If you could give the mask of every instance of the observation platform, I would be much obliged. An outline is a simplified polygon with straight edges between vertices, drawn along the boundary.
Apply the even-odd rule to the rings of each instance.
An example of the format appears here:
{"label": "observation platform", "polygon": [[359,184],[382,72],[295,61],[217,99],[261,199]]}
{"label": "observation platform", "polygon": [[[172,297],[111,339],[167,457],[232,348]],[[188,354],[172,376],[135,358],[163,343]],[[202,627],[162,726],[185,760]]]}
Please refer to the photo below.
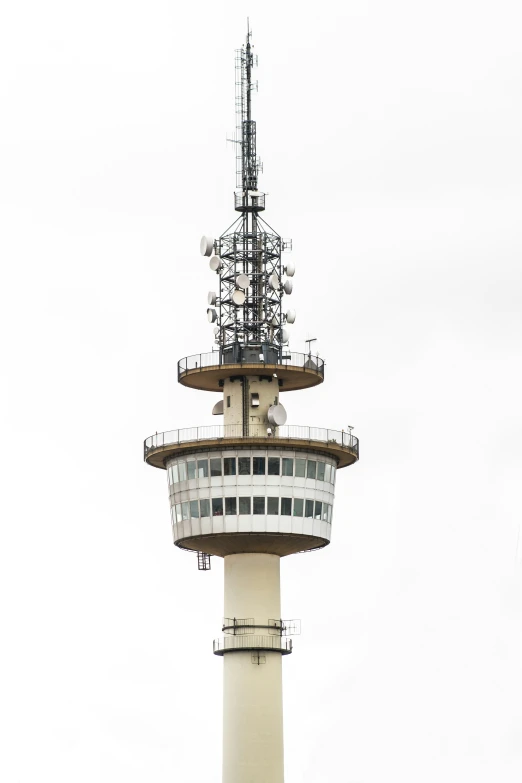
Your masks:
{"label": "observation platform", "polygon": [[265,210],[265,193],[258,191],[248,191],[246,194],[242,191],[234,193],[234,207],[236,211],[243,212],[259,212]]}
{"label": "observation platform", "polygon": [[359,459],[359,439],[347,432],[306,426],[287,425],[278,427],[276,435],[268,436],[262,425],[251,427],[251,434],[244,436],[242,425],[211,425],[211,426],[187,428],[154,434],[144,441],[144,461],[155,467],[165,469],[167,459],[180,454],[214,449],[252,447],[312,450],[334,458],[338,469],[351,465]]}
{"label": "observation platform", "polygon": [[247,636],[231,636],[214,640],[213,645],[213,651],[215,655],[222,656],[227,653],[252,651],[253,652],[275,652],[285,655],[292,654],[292,639],[284,638],[277,636],[245,635]]}
{"label": "observation platform", "polygon": [[286,352],[279,358],[276,351],[269,348],[268,350],[256,349],[243,350],[240,354],[234,352],[218,351],[194,355],[181,359],[178,363],[178,382],[187,387],[207,391],[222,392],[223,380],[234,376],[251,375],[267,376],[278,381],[280,391],[291,391],[313,387],[323,382],[325,362],[320,358],[309,354]]}

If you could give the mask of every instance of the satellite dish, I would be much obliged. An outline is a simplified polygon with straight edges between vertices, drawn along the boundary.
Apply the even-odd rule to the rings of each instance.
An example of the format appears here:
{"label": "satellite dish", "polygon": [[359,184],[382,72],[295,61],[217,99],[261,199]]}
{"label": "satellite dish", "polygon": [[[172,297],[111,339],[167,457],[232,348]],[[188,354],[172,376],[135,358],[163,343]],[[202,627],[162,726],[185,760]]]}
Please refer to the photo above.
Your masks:
{"label": "satellite dish", "polygon": [[220,332],[220,329],[217,325],[213,330],[216,337],[218,336]]}
{"label": "satellite dish", "polygon": [[208,308],[207,311],[207,316],[208,320],[210,323],[214,323],[217,319],[217,314],[216,310],[212,308]]}
{"label": "satellite dish", "polygon": [[274,326],[279,326],[279,319],[277,315],[274,315],[271,321],[271,324]]}
{"label": "satellite dish", "polygon": [[215,255],[210,259],[209,264],[210,269],[215,272],[219,271],[221,267],[221,261],[220,257]]}
{"label": "satellite dish", "polygon": [[291,309],[287,311],[286,316],[286,320],[288,324],[292,324],[295,322],[296,316],[296,311],[292,309]]}
{"label": "satellite dish", "polygon": [[244,304],[246,297],[245,293],[243,291],[236,289],[232,295],[232,299],[233,303],[237,306],[240,306]]}
{"label": "satellite dish", "polygon": [[290,334],[288,330],[284,328],[281,331],[281,342],[286,345],[289,341]]}
{"label": "satellite dish", "polygon": [[211,291],[208,294],[208,304],[210,305],[214,305],[216,302],[217,296],[215,292]]}
{"label": "satellite dish", "polygon": [[200,251],[202,255],[210,257],[212,254],[214,243],[214,238],[207,236],[202,236],[200,243]]}
{"label": "satellite dish", "polygon": [[285,272],[288,277],[293,277],[295,273],[295,266],[294,262],[290,261],[289,261],[286,266],[285,268]]}
{"label": "satellite dish", "polygon": [[224,401],[220,399],[214,406],[212,410],[212,415],[223,415],[224,413]]}
{"label": "satellite dish", "polygon": [[269,407],[267,416],[269,421],[270,425],[275,426],[283,426],[286,422],[287,418],[287,414],[285,409],[283,405],[277,404]]}
{"label": "satellite dish", "polygon": [[250,287],[250,281],[249,277],[245,274],[240,274],[236,279],[236,284],[239,288],[246,289]]}
{"label": "satellite dish", "polygon": [[270,277],[269,280],[269,284],[270,288],[275,291],[279,289],[280,282],[277,274],[273,273]]}
{"label": "satellite dish", "polygon": [[292,280],[288,279],[285,282],[283,287],[286,294],[291,294],[293,289],[293,284]]}

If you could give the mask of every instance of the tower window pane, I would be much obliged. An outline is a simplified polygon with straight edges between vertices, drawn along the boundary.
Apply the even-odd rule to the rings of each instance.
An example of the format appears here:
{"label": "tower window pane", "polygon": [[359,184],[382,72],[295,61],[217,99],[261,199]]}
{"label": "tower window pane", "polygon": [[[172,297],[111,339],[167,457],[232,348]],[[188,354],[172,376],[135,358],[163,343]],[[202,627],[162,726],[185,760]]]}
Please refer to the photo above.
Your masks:
{"label": "tower window pane", "polygon": [[313,518],[314,506],[314,501],[312,500],[306,500],[305,503],[305,517],[308,518]]}
{"label": "tower window pane", "polygon": [[208,463],[208,459],[199,459],[197,462],[197,466],[198,478],[205,478],[209,476]]}
{"label": "tower window pane", "polygon": [[199,512],[198,505],[199,505],[197,500],[192,500],[194,501],[190,501],[190,517],[193,518],[199,518]]}
{"label": "tower window pane", "polygon": [[322,519],[324,521],[328,521],[328,504],[324,503],[323,502]]}
{"label": "tower window pane", "polygon": [[293,459],[289,458],[282,458],[282,476],[293,476]]}
{"label": "tower window pane", "polygon": [[254,515],[261,515],[265,514],[265,497],[253,497],[253,511]]}
{"label": "tower window pane", "polygon": [[324,480],[329,483],[331,482],[331,466],[328,464],[326,464],[325,467],[325,478]]}
{"label": "tower window pane", "polygon": [[326,480],[325,479],[325,468],[326,466],[324,462],[318,462],[317,465],[317,480],[322,481]]}
{"label": "tower window pane", "polygon": [[182,508],[182,519],[184,520],[188,520],[189,518],[189,504],[188,502],[184,502],[181,504]]}
{"label": "tower window pane", "polygon": [[268,475],[280,475],[280,457],[268,457]]}
{"label": "tower window pane", "polygon": [[212,498],[212,516],[223,516],[223,498]]}
{"label": "tower window pane", "polygon": [[174,464],[172,467],[173,483],[178,483],[179,481],[179,474],[178,465]]}
{"label": "tower window pane", "polygon": [[304,459],[296,459],[295,462],[295,476],[298,477],[305,477],[306,460]]}
{"label": "tower window pane", "polygon": [[176,504],[176,521],[181,523],[182,519],[181,504]]}
{"label": "tower window pane", "polygon": [[303,515],[304,500],[301,498],[294,498],[293,511],[293,515],[297,517],[302,517]]}
{"label": "tower window pane", "polygon": [[224,476],[236,476],[236,458],[224,457]]}
{"label": "tower window pane", "polygon": [[201,499],[200,502],[200,513],[201,517],[209,517],[210,515],[210,503],[209,499]]}
{"label": "tower window pane", "polygon": [[187,480],[186,463],[181,461],[178,465],[179,471],[179,478],[180,482],[185,481]]}
{"label": "tower window pane", "polygon": [[239,514],[251,515],[251,497],[239,497]]}
{"label": "tower window pane", "polygon": [[226,497],[225,500],[225,514],[230,515],[237,515],[237,501],[236,497]]}
{"label": "tower window pane", "polygon": [[281,500],[281,515],[286,515],[290,516],[292,511],[292,499],[290,498],[286,498],[282,497]]}
{"label": "tower window pane", "polygon": [[238,457],[238,475],[250,475],[251,471],[251,457]]}
{"label": "tower window pane", "polygon": [[195,460],[192,460],[187,462],[187,477],[190,481],[190,479],[194,479],[196,476],[196,464]]}
{"label": "tower window pane", "polygon": [[316,477],[316,466],[317,464],[315,460],[308,460],[307,467],[307,478],[311,479],[315,479]]}
{"label": "tower window pane", "polygon": [[321,520],[322,516],[322,502],[319,501],[315,501],[315,515],[314,519]]}
{"label": "tower window pane", "polygon": [[331,483],[334,484],[335,484],[336,474],[336,470],[335,466],[332,466],[332,470]]}
{"label": "tower window pane", "polygon": [[267,515],[279,515],[279,497],[267,497]]}
{"label": "tower window pane", "polygon": [[210,458],[210,473],[211,477],[222,476],[221,458]]}
{"label": "tower window pane", "polygon": [[266,470],[265,469],[265,457],[253,457],[253,475],[265,475]]}

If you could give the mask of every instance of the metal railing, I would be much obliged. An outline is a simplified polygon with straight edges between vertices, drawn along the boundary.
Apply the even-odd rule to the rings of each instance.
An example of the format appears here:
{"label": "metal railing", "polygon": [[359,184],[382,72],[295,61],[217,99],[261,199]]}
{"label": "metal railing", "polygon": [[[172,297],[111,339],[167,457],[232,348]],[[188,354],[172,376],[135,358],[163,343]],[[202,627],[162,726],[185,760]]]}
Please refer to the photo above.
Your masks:
{"label": "metal railing", "polygon": [[[248,437],[243,435],[243,425],[213,425],[180,429],[155,434],[147,438],[144,442],[144,460],[150,451],[164,447],[186,443],[207,440],[215,440],[231,438],[244,438],[263,437],[268,439],[266,425],[251,425]],[[277,428],[271,439],[275,441],[279,439],[293,439],[330,444],[334,443],[354,453],[359,458],[359,439],[348,432],[314,427],[293,425],[285,425]]]}
{"label": "metal railing", "polygon": [[251,190],[245,198],[243,191],[234,193],[234,206],[236,211],[263,211],[265,208],[265,193],[263,192],[257,191],[255,196]]}
{"label": "metal railing", "polygon": [[256,649],[263,650],[272,650],[288,654],[292,652],[292,639],[276,636],[272,636],[250,635],[252,636],[229,636],[222,638],[213,640],[213,650],[214,654],[224,653],[230,651],[236,651]]}
{"label": "metal railing", "polygon": [[[230,363],[230,358],[225,361],[221,351],[217,350],[212,352],[197,354],[186,357],[178,361],[178,379],[186,372],[193,370],[203,370],[210,367],[216,367],[225,366]],[[283,351],[282,357],[275,363],[283,367],[295,367],[301,369],[305,369],[314,370],[324,377],[324,360],[317,356],[287,351]],[[249,358],[241,359],[233,363],[242,364],[249,364],[258,363],[262,366],[265,362],[260,359],[253,360],[250,354]],[[272,363],[271,357],[267,363]],[[263,353],[260,350],[259,357]],[[255,353],[256,357],[259,355]]]}

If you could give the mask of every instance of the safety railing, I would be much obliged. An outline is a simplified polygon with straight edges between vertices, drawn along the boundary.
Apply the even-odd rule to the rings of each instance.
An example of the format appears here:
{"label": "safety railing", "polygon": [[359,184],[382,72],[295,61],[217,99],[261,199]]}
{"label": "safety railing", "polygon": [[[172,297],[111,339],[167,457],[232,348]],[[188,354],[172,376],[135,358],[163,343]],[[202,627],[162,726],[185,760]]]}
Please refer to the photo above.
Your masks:
{"label": "safety railing", "polygon": [[[266,426],[261,425],[251,426],[248,436],[243,436],[243,425],[209,425],[210,426],[184,428],[155,434],[146,439],[144,443],[144,459],[147,459],[149,452],[161,448],[185,443],[218,439],[260,437],[268,437]],[[348,432],[315,427],[291,425],[277,427],[271,439],[275,441],[279,439],[292,439],[329,444],[335,444],[351,452],[358,458],[359,454],[359,439]]]}
{"label": "safety railing", "polygon": [[251,636],[229,636],[213,640],[213,652],[218,655],[227,652],[250,650],[271,650],[287,654],[292,653],[292,639],[274,636],[249,635]]}
{"label": "safety railing", "polygon": [[[278,358],[274,360],[274,349],[270,347],[264,354],[262,349],[253,351],[249,349],[247,353],[245,349],[240,356],[234,359],[233,364],[240,364],[275,364],[285,367],[295,367],[301,369],[313,370],[324,377],[324,360],[317,356],[287,351],[283,351]],[[219,350],[211,352],[197,354],[185,357],[178,362],[178,380],[185,372],[196,370],[204,370],[208,368],[225,366],[233,362],[225,352]]]}

